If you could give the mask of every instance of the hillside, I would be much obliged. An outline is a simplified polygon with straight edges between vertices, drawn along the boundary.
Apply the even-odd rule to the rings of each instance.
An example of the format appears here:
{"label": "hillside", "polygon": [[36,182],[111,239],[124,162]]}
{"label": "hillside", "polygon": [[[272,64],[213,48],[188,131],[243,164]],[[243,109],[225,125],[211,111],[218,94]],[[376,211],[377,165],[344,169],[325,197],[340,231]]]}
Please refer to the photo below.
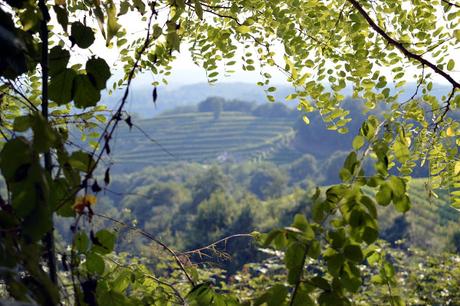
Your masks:
{"label": "hillside", "polygon": [[118,168],[132,168],[137,169],[150,165],[159,165],[171,162],[183,161],[192,162],[206,162],[230,160],[237,161],[256,158],[271,151],[293,136],[294,132],[290,118],[270,118],[258,117],[238,112],[223,112],[216,120],[211,112],[197,113],[182,113],[175,115],[163,115],[147,120],[136,121],[136,126],[131,129],[124,127],[116,135],[117,140],[114,147],[114,160]]}

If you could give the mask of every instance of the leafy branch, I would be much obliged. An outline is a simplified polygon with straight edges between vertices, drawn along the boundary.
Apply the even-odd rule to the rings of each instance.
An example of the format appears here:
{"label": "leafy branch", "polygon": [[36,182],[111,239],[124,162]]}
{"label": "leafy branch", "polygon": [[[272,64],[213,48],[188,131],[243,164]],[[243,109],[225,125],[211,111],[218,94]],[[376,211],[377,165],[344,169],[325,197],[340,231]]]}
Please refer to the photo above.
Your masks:
{"label": "leafy branch", "polygon": [[456,89],[460,89],[460,83],[453,79],[453,77],[444,71],[436,65],[417,54],[412,52],[406,48],[403,44],[397,41],[391,37],[382,28],[378,26],[375,22],[359,3],[357,0],[348,0],[364,18],[374,31],[375,31],[387,41],[387,42],[395,47],[408,57],[419,62],[424,65],[431,68],[434,72],[440,75],[444,78]]}

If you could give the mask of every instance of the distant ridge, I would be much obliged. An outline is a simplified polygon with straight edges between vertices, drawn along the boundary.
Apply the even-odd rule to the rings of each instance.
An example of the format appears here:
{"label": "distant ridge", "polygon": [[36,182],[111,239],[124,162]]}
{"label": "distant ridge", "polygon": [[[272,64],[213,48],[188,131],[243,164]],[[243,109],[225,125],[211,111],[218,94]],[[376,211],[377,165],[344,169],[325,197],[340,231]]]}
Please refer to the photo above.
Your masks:
{"label": "distant ridge", "polygon": [[[195,105],[207,98],[213,96],[219,96],[228,99],[238,99],[251,102],[258,104],[264,103],[268,103],[263,89],[255,84],[239,82],[225,83],[223,82],[212,85],[205,83],[199,83],[181,86],[176,88],[162,87],[158,87],[158,99],[155,107],[152,100],[152,93],[153,87],[145,86],[133,86],[130,92],[127,110],[131,113],[136,114],[143,118],[155,117],[164,111],[171,110],[177,107]],[[278,102],[283,102],[285,97],[292,92],[292,87],[284,85],[275,85],[277,89],[274,95]],[[109,107],[113,107],[121,99],[121,90],[110,96],[106,94],[103,99]],[[404,101],[410,98],[415,92],[416,83],[410,83],[405,86],[405,93],[400,96],[400,101]],[[434,84],[432,93],[439,98],[449,92],[449,86],[438,84]],[[343,92],[344,95],[351,96],[352,92],[351,88],[346,88]],[[296,101],[290,101],[285,104],[291,107],[296,107]]]}

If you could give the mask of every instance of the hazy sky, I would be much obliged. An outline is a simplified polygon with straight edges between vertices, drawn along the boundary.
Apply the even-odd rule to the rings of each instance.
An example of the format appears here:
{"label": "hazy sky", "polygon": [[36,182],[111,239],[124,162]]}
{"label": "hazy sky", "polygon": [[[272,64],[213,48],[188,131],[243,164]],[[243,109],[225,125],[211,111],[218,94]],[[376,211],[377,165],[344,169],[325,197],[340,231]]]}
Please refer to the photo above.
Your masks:
{"label": "hazy sky", "polygon": [[[186,45],[182,45],[180,53],[175,52],[177,59],[172,65],[173,69],[171,75],[167,78],[171,89],[178,86],[203,82],[207,82],[205,70],[192,63],[190,54]],[[219,82],[242,82],[255,83],[260,80],[259,72],[257,66],[254,72],[246,72],[241,69],[241,64],[237,61],[242,57],[237,55],[235,59],[237,63],[234,67],[236,72],[228,77],[224,77],[222,69],[220,72]],[[128,14],[123,16],[120,21],[121,24],[129,24],[128,31],[128,37],[142,37],[145,33],[145,22],[139,22],[138,15],[132,15]],[[96,44],[92,49],[95,54],[102,56],[111,64],[115,64],[118,57],[118,52],[117,48],[109,49],[106,48],[101,34],[97,33],[100,39],[96,39]],[[276,69],[267,70],[272,76],[272,82],[275,84],[287,84],[286,79],[283,73]],[[150,73],[146,73],[135,80],[135,85],[149,84],[154,81],[154,76]],[[411,67],[406,67],[406,79],[409,83],[416,81],[412,77],[417,71]],[[451,72],[457,80],[460,79],[460,63],[457,63],[456,71]],[[443,78],[434,75],[434,82],[443,83],[447,83]],[[453,53],[453,58],[460,58],[460,51],[456,49]],[[391,75],[389,68],[380,68],[388,77]],[[275,50],[282,55],[282,48],[276,45]],[[113,66],[112,72],[121,71],[120,67]],[[87,51],[82,51],[82,54],[87,53]]]}

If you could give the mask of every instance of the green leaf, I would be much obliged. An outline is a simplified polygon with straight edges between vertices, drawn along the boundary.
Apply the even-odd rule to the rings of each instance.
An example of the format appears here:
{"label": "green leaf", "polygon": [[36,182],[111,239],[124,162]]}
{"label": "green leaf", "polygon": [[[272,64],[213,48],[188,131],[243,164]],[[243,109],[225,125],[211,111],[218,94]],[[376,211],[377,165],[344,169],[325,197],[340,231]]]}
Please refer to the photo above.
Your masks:
{"label": "green leaf", "polygon": [[363,146],[365,142],[365,138],[363,136],[359,135],[355,137],[352,143],[353,148],[354,150],[358,150]]}
{"label": "green leaf", "polygon": [[361,247],[358,245],[349,245],[345,247],[344,252],[344,256],[348,259],[355,262],[359,263],[362,262],[364,257],[363,254]]}
{"label": "green leaf", "polygon": [[81,231],[75,235],[74,244],[76,250],[81,253],[85,253],[88,249],[89,245],[89,239],[86,233]]}
{"label": "green leaf", "polygon": [[328,256],[325,258],[326,260],[329,273],[334,276],[338,276],[340,270],[343,265],[344,261],[344,257],[340,254],[333,254],[335,255]]}
{"label": "green leaf", "polygon": [[72,99],[72,91],[75,79],[77,75],[73,69],[68,69],[66,68],[58,74],[53,77],[51,77],[49,85],[49,98],[55,102],[59,105],[63,105],[69,103]]}
{"label": "green leaf", "polygon": [[384,206],[385,206],[389,205],[392,199],[392,191],[390,187],[385,183],[380,186],[379,190],[376,194],[376,199],[378,204]]}
{"label": "green leaf", "polygon": [[102,254],[107,254],[112,252],[114,248],[116,239],[116,236],[111,232],[107,230],[103,229],[103,230],[98,231],[95,236],[95,240],[91,241],[93,242],[92,250],[95,252]]}
{"label": "green leaf", "polygon": [[255,306],[259,305],[276,306],[282,305],[285,301],[288,294],[288,290],[285,285],[278,284],[276,284],[269,289],[260,297],[255,300],[254,304]]}
{"label": "green leaf", "polygon": [[59,46],[55,46],[50,50],[49,57],[49,73],[51,77],[52,77],[64,71],[65,70],[70,59],[70,55],[69,51],[63,49]]}
{"label": "green leaf", "polygon": [[340,297],[334,292],[324,291],[326,292],[321,293],[318,299],[319,305],[323,306],[336,305],[349,305],[349,303],[344,303]]}
{"label": "green leaf", "polygon": [[113,1],[114,0],[110,0],[105,2],[107,14],[107,29],[106,46],[110,45],[110,43],[113,37],[117,34],[121,27],[118,23],[116,7]]}
{"label": "green leaf", "polygon": [[454,69],[455,65],[455,61],[452,59],[451,58],[448,62],[447,66],[447,70],[452,71]]}
{"label": "green leaf", "polygon": [[106,81],[110,78],[111,74],[110,69],[105,60],[101,58],[92,57],[91,59],[87,61],[86,66],[86,71],[89,78],[95,88],[101,90],[106,88]]}
{"label": "green leaf", "polygon": [[[37,203],[34,207],[32,201],[27,203],[29,207],[32,207],[33,209],[23,220],[21,228],[24,235],[33,242],[41,240],[47,232],[51,230],[53,226],[52,220],[52,216],[51,212],[48,207],[43,207],[42,203]],[[40,196],[34,192],[27,192],[35,197]]]}
{"label": "green leaf", "polygon": [[52,128],[50,123],[39,113],[33,116],[32,127],[34,136],[33,139],[33,145],[34,149],[38,152],[43,153],[49,150],[55,143],[58,137],[54,129]]}
{"label": "green leaf", "polygon": [[281,230],[277,229],[273,230],[266,236],[266,237],[263,243],[263,244],[264,247],[268,247],[273,241],[276,237],[283,234],[283,232]]}
{"label": "green leaf", "polygon": [[406,185],[403,179],[392,175],[388,181],[388,186],[391,188],[393,196],[396,198],[400,198],[404,196],[406,191]]}
{"label": "green leaf", "polygon": [[322,277],[318,276],[311,278],[310,281],[310,282],[318,288],[323,290],[327,290],[327,291],[331,290],[331,287],[328,281]]}
{"label": "green leaf", "polygon": [[93,43],[95,39],[94,33],[92,29],[91,28],[84,25],[80,22],[76,22],[72,23],[71,30],[71,40],[79,47],[83,49],[90,47]]}
{"label": "green leaf", "polygon": [[404,213],[408,211],[409,210],[411,206],[409,197],[406,195],[396,200],[393,200],[394,204],[395,207],[398,212]]}
{"label": "green leaf", "polygon": [[305,245],[299,242],[292,242],[288,247],[286,251],[284,260],[286,264],[288,271],[288,282],[291,284],[295,284],[303,271],[304,255],[306,251]]}
{"label": "green leaf", "polygon": [[[31,161],[33,157],[32,149],[31,145],[29,141],[22,137],[18,137],[14,139],[7,142],[4,146],[0,154],[0,166],[2,173],[4,177],[7,182],[12,182],[20,180],[22,175],[22,179],[26,178],[17,171],[21,168],[26,171],[25,165],[30,165]],[[27,172],[23,173],[26,174]]]}
{"label": "green leaf", "polygon": [[32,119],[31,116],[27,115],[25,116],[19,116],[14,119],[13,128],[14,131],[19,132],[23,132],[30,128]]}
{"label": "green leaf", "polygon": [[58,5],[54,5],[53,8],[56,14],[58,23],[61,25],[65,32],[67,32],[68,22],[68,16],[67,9]]}
{"label": "green leaf", "polygon": [[91,155],[85,152],[81,151],[74,151],[69,158],[69,163],[73,169],[76,169],[83,172],[86,172],[94,166],[95,162]]}
{"label": "green leaf", "polygon": [[69,182],[64,178],[59,178],[52,182],[50,190],[50,201],[52,210],[55,211],[57,208],[57,215],[64,217],[72,217],[76,214],[72,207],[74,203],[74,198],[69,195]]}
{"label": "green leaf", "polygon": [[399,140],[396,140],[393,146],[393,148],[396,158],[402,163],[404,163],[409,160],[410,156],[410,151],[406,143],[398,139]]}
{"label": "green leaf", "polygon": [[201,5],[200,0],[194,0],[195,8],[195,13],[197,14],[198,18],[202,20],[203,18],[203,10]]}
{"label": "green leaf", "polygon": [[101,98],[100,91],[94,87],[90,79],[87,75],[77,75],[74,80],[75,84],[74,85],[75,90],[74,101],[76,107],[80,108],[84,108],[88,107],[95,106],[100,99]]}
{"label": "green leaf", "polygon": [[368,226],[365,226],[362,233],[362,238],[367,244],[371,244],[376,241],[379,235],[379,234],[378,230]]}
{"label": "green leaf", "polygon": [[91,273],[101,275],[104,273],[105,267],[104,261],[102,257],[95,253],[91,252],[87,254],[85,263],[87,270]]}
{"label": "green leaf", "polygon": [[237,32],[242,33],[240,34],[245,34],[249,32],[250,32],[250,27],[245,25],[241,25],[241,26],[236,27]]}
{"label": "green leaf", "polygon": [[321,252],[321,245],[319,241],[318,240],[314,240],[310,242],[310,246],[309,246],[307,255],[312,258],[315,259],[316,259],[320,256]]}
{"label": "green leaf", "polygon": [[304,215],[300,214],[296,214],[294,218],[294,222],[293,222],[292,226],[300,230],[304,233],[304,237],[308,240],[311,240],[315,238],[315,234]]}
{"label": "green leaf", "polygon": [[131,279],[131,273],[128,271],[124,271],[117,277],[113,283],[113,290],[117,292],[123,293],[128,287],[130,283]]}
{"label": "green leaf", "polygon": [[[292,306],[313,306],[317,305],[312,299],[310,296],[309,292],[311,291],[309,285],[300,284],[300,285],[294,298],[292,302]],[[281,305],[283,304],[278,304]]]}
{"label": "green leaf", "polygon": [[354,265],[348,262],[344,266],[344,268],[341,277],[341,283],[344,288],[351,292],[357,292],[362,284],[362,282],[360,272]]}
{"label": "green leaf", "polygon": [[133,0],[132,3],[133,1],[133,5],[143,16],[144,12],[145,14],[146,8],[145,4],[143,0]]}

